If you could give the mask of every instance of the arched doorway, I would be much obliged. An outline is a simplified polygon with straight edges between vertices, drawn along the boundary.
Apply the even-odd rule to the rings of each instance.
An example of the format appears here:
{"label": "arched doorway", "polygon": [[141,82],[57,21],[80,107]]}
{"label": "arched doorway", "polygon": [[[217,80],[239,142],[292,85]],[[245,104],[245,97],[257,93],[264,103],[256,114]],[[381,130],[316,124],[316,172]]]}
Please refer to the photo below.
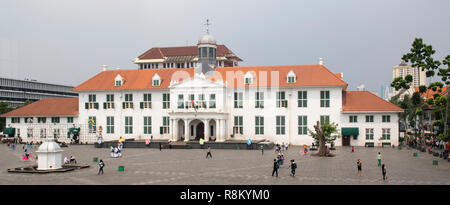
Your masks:
{"label": "arched doorway", "polygon": [[212,120],[209,121],[209,132],[210,134],[209,141],[215,141],[216,139],[216,121],[212,119]]}
{"label": "arched doorway", "polygon": [[196,129],[196,135],[195,140],[205,139],[204,127],[204,123],[202,122],[201,122],[197,124]]}

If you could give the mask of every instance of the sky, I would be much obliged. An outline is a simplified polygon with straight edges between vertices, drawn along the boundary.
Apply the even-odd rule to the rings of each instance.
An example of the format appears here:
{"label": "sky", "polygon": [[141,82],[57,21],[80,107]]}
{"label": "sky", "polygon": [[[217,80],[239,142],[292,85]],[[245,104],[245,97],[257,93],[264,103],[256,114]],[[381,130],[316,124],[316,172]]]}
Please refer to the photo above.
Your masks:
{"label": "sky", "polygon": [[138,69],[132,60],[150,48],[157,47],[195,45],[206,29],[206,18],[211,20],[210,32],[216,39],[218,44],[224,44],[243,60],[241,66],[286,65],[318,64],[320,58],[324,58],[324,65],[333,72],[342,72],[350,90],[355,90],[358,85],[364,84],[367,90],[379,93],[381,85],[389,85],[392,80],[392,66],[399,64],[403,54],[408,52],[415,37],[421,37],[436,50],[435,59],[441,60],[450,53],[450,1],[446,0],[308,0],[276,0],[218,0],[166,0],[162,1],[138,0],[62,0],[0,0],[0,77],[20,79],[29,78],[43,82],[74,86],[78,85],[102,71],[102,65],[108,65],[110,69]]}

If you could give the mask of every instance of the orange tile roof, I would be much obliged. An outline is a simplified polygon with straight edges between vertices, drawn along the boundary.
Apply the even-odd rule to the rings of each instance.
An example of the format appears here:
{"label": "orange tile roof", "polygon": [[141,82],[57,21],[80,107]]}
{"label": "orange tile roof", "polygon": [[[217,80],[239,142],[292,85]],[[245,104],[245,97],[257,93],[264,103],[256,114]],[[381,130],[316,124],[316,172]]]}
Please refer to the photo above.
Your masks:
{"label": "orange tile roof", "polygon": [[[183,69],[137,69],[131,70],[113,70],[105,71],[101,72],[73,89],[73,91],[103,90],[128,90],[151,89],[167,89],[173,79],[180,82],[183,80],[194,76],[194,68],[185,68]],[[152,79],[155,74],[159,75],[161,79],[161,83],[160,86],[152,86]],[[115,79],[119,74],[124,79],[124,83],[119,87],[115,87]]]}
{"label": "orange tile roof", "polygon": [[[284,65],[280,66],[265,66],[243,67],[222,67],[216,68],[216,72],[209,79],[213,81],[226,81],[228,87],[290,87],[295,86],[299,87],[314,86],[342,86],[345,90],[348,84],[322,65]],[[194,68],[186,68],[182,69],[150,69],[128,70],[116,70],[104,71],[100,73],[73,89],[75,91],[104,90],[127,90],[150,89],[168,89],[171,81],[176,81],[180,82],[190,77],[194,76]],[[252,85],[244,85],[244,76],[247,72],[251,72],[255,78]],[[162,79],[161,85],[156,87],[152,85],[152,78],[157,73]],[[119,73],[125,81],[122,86],[116,88],[114,80]],[[287,74],[292,70],[297,78],[295,83],[287,83]],[[272,80],[277,81],[278,78],[278,82],[272,82]]]}
{"label": "orange tile roof", "polygon": [[[434,94],[439,94],[441,96],[448,94],[448,86],[444,86],[446,87],[441,88],[441,92],[439,92],[439,88],[435,91],[434,91],[431,89],[426,89],[428,90],[424,93],[421,93],[421,96],[426,99],[434,98],[433,97]],[[418,92],[419,92],[419,88],[415,88],[415,91]]]}
{"label": "orange tile roof", "polygon": [[35,116],[74,116],[78,115],[78,104],[79,98],[45,98],[14,110],[4,114],[0,116],[2,117]]}
{"label": "orange tile roof", "polygon": [[[165,57],[174,56],[198,56],[198,47],[196,46],[186,46],[182,47],[155,47],[150,49],[142,54],[137,58],[141,59],[161,59]],[[229,54],[233,54],[234,53],[230,50],[224,45],[217,45],[217,57],[221,57],[225,56]]]}
{"label": "orange tile roof", "polygon": [[[326,66],[316,64],[318,65],[287,65],[265,66],[239,67],[221,67],[216,69],[222,77],[224,75],[229,87],[269,87],[291,87],[296,86],[296,87],[319,86],[342,86],[345,90],[348,84],[325,67]],[[252,85],[244,85],[244,75],[249,71],[255,78]],[[287,74],[292,70],[296,76],[296,81],[293,83],[287,83]],[[234,76],[238,76],[237,80],[232,77]],[[278,74],[278,82],[275,80],[277,77]]]}
{"label": "orange tile roof", "polygon": [[343,104],[343,111],[402,111],[404,110],[395,105],[368,91],[344,91],[342,96]]}

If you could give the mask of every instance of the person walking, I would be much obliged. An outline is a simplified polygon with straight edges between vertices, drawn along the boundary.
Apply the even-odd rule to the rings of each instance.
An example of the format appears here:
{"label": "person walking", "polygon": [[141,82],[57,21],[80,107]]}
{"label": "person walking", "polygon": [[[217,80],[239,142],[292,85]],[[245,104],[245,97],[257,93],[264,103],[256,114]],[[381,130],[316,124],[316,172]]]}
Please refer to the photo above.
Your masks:
{"label": "person walking", "polygon": [[276,158],[275,160],[274,158],[273,169],[272,175],[273,177],[276,172],[276,177],[278,177],[278,173],[279,165]]}
{"label": "person walking", "polygon": [[352,154],[355,150],[354,146],[353,145],[352,148]]}
{"label": "person walking", "polygon": [[363,175],[362,174],[362,163],[359,158],[357,161],[357,167],[359,176]]}
{"label": "person walking", "polygon": [[382,168],[383,181],[386,181],[388,178],[386,174],[387,174],[386,168],[385,164],[382,164],[381,170]]}
{"label": "person walking", "polygon": [[208,149],[206,157],[207,159],[209,155],[212,159],[211,150],[210,146],[208,146]]}
{"label": "person walking", "polygon": [[379,151],[377,155],[378,163],[378,167],[382,166],[381,165],[381,157],[382,157],[380,152]]}
{"label": "person walking", "polygon": [[162,151],[162,146],[160,141],[159,146],[160,151]]}
{"label": "person walking", "polygon": [[264,146],[262,144],[261,147],[262,155],[264,155]]}
{"label": "person walking", "polygon": [[288,169],[291,168],[291,172],[290,176],[293,176],[294,178],[295,174],[295,171],[297,167],[297,165],[295,161],[293,160],[291,160],[291,163],[288,167]]}
{"label": "person walking", "polygon": [[103,159],[100,159],[99,163],[99,167],[98,176],[100,173],[100,171],[103,176],[103,168],[105,165],[103,161],[101,160]]}

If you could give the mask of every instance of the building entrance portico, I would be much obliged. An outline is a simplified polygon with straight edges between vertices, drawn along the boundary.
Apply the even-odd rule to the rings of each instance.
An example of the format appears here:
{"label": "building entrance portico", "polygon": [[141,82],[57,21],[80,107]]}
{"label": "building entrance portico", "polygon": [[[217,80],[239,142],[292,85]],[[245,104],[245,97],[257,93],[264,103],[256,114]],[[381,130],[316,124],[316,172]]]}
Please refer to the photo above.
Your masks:
{"label": "building entrance portico", "polygon": [[227,115],[224,113],[210,113],[198,114],[187,116],[183,113],[171,113],[171,128],[173,131],[171,135],[171,141],[197,141],[203,138],[205,142],[212,141],[222,142],[226,140],[226,119]]}

